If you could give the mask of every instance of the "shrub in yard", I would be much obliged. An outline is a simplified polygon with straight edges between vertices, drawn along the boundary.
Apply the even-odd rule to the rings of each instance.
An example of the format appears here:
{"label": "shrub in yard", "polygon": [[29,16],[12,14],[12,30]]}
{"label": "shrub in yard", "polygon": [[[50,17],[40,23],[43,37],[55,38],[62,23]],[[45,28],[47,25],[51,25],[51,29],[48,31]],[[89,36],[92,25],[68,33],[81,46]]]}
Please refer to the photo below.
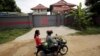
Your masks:
{"label": "shrub in yard", "polygon": [[75,34],[85,35],[98,34],[100,34],[100,27],[93,27],[91,28],[87,28],[86,30],[78,32]]}
{"label": "shrub in yard", "polygon": [[90,16],[93,14],[91,13],[89,13],[85,10],[87,9],[82,9],[82,4],[80,3],[78,7],[77,5],[77,9],[72,11],[72,13],[70,15],[74,17],[74,21],[75,21],[73,25],[75,27],[79,29],[79,30],[83,30],[90,26],[91,26],[92,22],[91,20],[92,20]]}

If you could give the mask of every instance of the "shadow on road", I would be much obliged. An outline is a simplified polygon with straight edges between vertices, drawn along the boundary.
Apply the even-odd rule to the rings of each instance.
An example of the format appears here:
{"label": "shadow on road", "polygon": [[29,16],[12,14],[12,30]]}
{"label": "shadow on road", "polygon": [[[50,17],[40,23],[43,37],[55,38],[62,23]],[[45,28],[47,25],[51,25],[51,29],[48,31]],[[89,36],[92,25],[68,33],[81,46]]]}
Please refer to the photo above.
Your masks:
{"label": "shadow on road", "polygon": [[[53,53],[49,54],[45,54],[42,52],[40,52],[38,56],[65,56],[63,55],[54,55]],[[36,55],[36,54],[35,53],[35,55]]]}

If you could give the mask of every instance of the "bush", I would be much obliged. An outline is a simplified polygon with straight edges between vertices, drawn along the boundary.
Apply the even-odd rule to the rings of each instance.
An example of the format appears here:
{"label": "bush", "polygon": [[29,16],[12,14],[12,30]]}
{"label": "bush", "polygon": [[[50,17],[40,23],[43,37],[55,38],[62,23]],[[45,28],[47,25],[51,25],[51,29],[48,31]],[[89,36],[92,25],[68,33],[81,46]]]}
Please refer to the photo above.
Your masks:
{"label": "bush", "polygon": [[100,34],[100,27],[94,27],[90,28],[87,28],[86,30],[78,32],[75,34],[82,35],[89,35],[96,34]]}
{"label": "bush", "polygon": [[78,7],[77,5],[77,9],[73,11],[71,11],[73,12],[69,15],[74,16],[74,22],[73,27],[74,27],[80,30],[83,30],[92,25],[92,20],[91,22],[92,18],[89,16],[93,14],[91,13],[89,13],[85,10],[87,9],[82,9],[82,7],[81,2]]}

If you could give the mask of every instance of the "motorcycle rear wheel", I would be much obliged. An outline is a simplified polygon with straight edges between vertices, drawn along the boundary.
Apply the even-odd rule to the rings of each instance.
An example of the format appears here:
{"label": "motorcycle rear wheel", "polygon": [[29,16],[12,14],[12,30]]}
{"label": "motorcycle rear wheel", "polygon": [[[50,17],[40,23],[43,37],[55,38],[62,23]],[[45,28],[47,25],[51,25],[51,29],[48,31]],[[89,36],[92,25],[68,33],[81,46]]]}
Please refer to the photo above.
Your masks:
{"label": "motorcycle rear wheel", "polygon": [[66,45],[64,46],[60,49],[60,54],[63,55],[67,54],[68,50],[68,46]]}

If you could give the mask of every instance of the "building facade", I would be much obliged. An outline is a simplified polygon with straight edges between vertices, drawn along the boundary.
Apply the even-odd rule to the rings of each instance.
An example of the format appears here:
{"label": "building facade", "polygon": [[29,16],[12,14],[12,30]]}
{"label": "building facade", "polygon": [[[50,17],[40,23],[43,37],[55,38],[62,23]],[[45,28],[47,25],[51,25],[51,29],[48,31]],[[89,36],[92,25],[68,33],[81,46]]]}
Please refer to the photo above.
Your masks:
{"label": "building facade", "polygon": [[51,5],[50,4],[50,9],[49,9],[51,13],[51,15],[60,14],[64,14],[70,12],[70,9],[71,11],[73,7],[77,5],[75,5],[70,3],[65,2],[67,1],[61,0],[59,1],[58,2]]}
{"label": "building facade", "polygon": [[35,7],[31,8],[32,11],[33,9],[33,15],[47,15],[47,10],[48,8],[41,4],[40,4]]}

